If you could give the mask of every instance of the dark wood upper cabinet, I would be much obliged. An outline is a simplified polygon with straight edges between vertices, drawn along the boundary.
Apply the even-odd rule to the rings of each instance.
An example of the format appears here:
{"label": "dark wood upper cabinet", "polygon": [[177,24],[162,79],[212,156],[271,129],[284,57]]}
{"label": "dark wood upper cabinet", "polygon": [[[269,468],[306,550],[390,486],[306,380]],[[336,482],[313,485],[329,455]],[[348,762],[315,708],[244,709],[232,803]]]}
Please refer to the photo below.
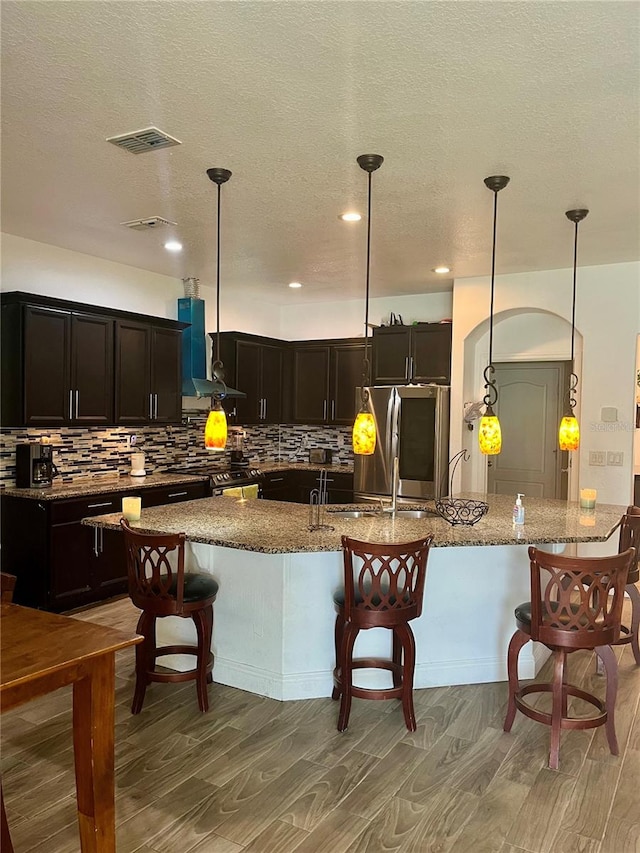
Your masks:
{"label": "dark wood upper cabinet", "polygon": [[20,292],[1,294],[2,314],[1,365],[2,425],[9,427],[32,426],[49,427],[180,422],[181,416],[181,331],[187,324]]}
{"label": "dark wood upper cabinet", "polygon": [[450,323],[419,323],[413,326],[393,326],[374,329],[373,340],[373,384],[387,384],[428,383],[449,384],[451,377],[451,351],[452,327]]}
{"label": "dark wood upper cabinet", "polygon": [[276,424],[284,421],[285,390],[286,382],[285,365],[288,353],[288,344],[284,341],[236,332],[225,332],[220,335],[221,358],[225,369],[226,380],[229,385],[246,394],[246,398],[229,398],[225,407],[230,414],[233,422],[240,425],[259,424]]}
{"label": "dark wood upper cabinet", "polygon": [[293,368],[293,421],[297,423],[318,424],[348,424],[353,422],[356,412],[356,388],[361,384],[364,354],[364,342],[360,339],[338,340],[294,343]]}

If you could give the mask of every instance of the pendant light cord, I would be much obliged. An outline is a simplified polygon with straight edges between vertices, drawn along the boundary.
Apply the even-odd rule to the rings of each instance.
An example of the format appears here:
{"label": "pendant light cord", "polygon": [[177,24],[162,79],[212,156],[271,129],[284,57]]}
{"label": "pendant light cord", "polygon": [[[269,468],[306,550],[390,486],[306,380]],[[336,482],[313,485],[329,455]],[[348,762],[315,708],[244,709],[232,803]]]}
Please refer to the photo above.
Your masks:
{"label": "pendant light cord", "polygon": [[495,270],[496,243],[497,227],[497,214],[498,192],[494,191],[493,235],[492,240],[492,256],[491,277],[490,300],[490,317],[489,340],[489,365],[493,367],[493,361],[492,357],[493,349],[493,329],[494,307],[494,292]]}
{"label": "pendant light cord", "polygon": [[368,196],[367,219],[367,243],[366,266],[365,312],[365,369],[363,372],[363,382],[370,386],[369,336],[368,334],[369,326],[369,299],[370,277],[370,255],[371,233],[371,208],[372,186],[372,172],[368,171]]}
{"label": "pendant light cord", "polygon": [[574,371],[574,348],[575,326],[576,296],[577,264],[578,232],[578,221],[575,222],[574,247],[573,278],[572,313],[572,324],[571,347],[571,370]]}
{"label": "pendant light cord", "polygon": [[221,184],[217,183],[218,192],[217,197],[217,255],[216,278],[216,318],[217,322],[216,345],[216,356],[215,361],[220,363],[220,255],[221,233]]}

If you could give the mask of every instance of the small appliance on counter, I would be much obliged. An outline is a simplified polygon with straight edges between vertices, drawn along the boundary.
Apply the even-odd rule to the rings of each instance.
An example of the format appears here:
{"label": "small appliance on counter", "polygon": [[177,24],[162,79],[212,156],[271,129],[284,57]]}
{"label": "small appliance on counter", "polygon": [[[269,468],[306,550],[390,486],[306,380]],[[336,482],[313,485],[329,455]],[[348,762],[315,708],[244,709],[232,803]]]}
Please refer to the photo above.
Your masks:
{"label": "small appliance on counter", "polygon": [[325,448],[309,448],[309,463],[314,464],[332,464],[332,450]]}
{"label": "small appliance on counter", "polygon": [[142,477],[146,476],[145,463],[145,454],[142,452],[138,452],[131,454],[131,468],[129,474],[132,477]]}
{"label": "small appliance on counter", "polygon": [[249,461],[244,454],[244,442],[245,432],[242,430],[233,429],[229,431],[228,445],[230,448],[230,458],[231,468],[235,470],[243,469],[248,467]]}
{"label": "small appliance on counter", "polygon": [[51,445],[39,442],[16,445],[16,487],[21,488],[28,488],[37,489],[51,487],[54,476],[58,473],[53,460],[53,449]]}

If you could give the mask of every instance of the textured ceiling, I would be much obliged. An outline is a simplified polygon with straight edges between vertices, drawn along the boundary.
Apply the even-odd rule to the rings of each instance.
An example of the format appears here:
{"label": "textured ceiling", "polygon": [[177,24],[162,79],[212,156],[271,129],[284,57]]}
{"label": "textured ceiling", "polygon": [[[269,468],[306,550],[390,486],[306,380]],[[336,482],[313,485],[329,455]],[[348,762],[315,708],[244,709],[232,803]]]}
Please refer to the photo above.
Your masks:
{"label": "textured ceiling", "polygon": [[[347,208],[366,210],[366,175],[356,164],[357,154],[375,152],[385,156],[384,166],[373,175],[372,295],[408,294],[447,289],[452,281],[430,272],[438,264],[448,264],[456,277],[486,274],[490,269],[492,195],[482,182],[489,174],[509,174],[512,183],[500,194],[497,273],[571,266],[573,226],[563,216],[567,208],[585,206],[592,211],[581,227],[580,264],[602,264],[639,259],[640,4],[633,2],[401,2],[306,0],[295,2],[142,1],[14,2],[2,3],[2,230],[18,235],[176,277],[196,276],[208,285],[215,281],[215,188],[204,172],[213,165],[231,169],[234,177],[223,188],[222,285],[272,302],[308,302],[363,295],[366,223],[345,224],[336,217]],[[181,146],[135,156],[105,142],[107,137],[153,125],[182,141]],[[155,215],[178,222],[176,228],[139,233],[123,228],[121,222]],[[181,256],[171,256],[162,245],[173,232],[185,245]],[[285,286],[293,279],[306,285],[296,292]]]}

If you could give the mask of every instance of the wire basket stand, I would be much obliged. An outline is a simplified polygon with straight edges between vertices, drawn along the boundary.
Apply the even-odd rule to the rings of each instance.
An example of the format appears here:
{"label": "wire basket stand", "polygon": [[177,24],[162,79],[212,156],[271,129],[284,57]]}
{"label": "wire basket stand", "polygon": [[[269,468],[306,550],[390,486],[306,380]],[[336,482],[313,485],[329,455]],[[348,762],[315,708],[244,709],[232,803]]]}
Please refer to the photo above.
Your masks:
{"label": "wire basket stand", "polygon": [[[436,509],[440,516],[452,525],[465,525],[470,526],[476,524],[488,512],[489,506],[486,502],[474,499],[456,498],[449,495],[435,500]],[[450,459],[449,466],[450,472],[449,491],[452,491],[456,468],[461,460],[466,461],[470,459],[468,450],[464,449]],[[446,474],[442,486],[446,485]]]}

